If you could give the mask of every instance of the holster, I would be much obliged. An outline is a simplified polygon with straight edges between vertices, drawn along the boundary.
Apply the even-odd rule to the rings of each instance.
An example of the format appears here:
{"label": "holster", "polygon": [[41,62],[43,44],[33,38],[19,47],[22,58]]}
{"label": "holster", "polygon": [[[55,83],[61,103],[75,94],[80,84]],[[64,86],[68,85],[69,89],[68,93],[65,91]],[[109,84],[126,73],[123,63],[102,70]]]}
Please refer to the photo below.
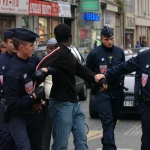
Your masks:
{"label": "holster", "polygon": [[2,120],[4,124],[7,124],[9,121],[10,115],[10,113],[7,108],[3,113],[2,116]]}
{"label": "holster", "polygon": [[150,97],[145,96],[147,95],[142,95],[141,97],[141,101],[142,101],[147,104],[150,105]]}
{"label": "holster", "polygon": [[91,95],[95,95],[98,90],[98,86],[96,85],[92,85],[91,90]]}
{"label": "holster", "polygon": [[113,90],[122,89],[123,91],[123,85],[121,84],[117,84],[113,85],[108,85],[108,90],[111,90],[109,91]]}

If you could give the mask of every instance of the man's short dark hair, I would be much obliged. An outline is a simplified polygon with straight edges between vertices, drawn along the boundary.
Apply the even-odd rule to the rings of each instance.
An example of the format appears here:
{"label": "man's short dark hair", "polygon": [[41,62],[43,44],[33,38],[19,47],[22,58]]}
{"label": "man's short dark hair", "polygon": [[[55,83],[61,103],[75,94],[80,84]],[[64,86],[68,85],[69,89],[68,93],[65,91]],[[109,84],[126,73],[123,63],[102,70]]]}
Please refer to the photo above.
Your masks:
{"label": "man's short dark hair", "polygon": [[61,24],[57,25],[54,29],[55,39],[56,37],[57,42],[64,42],[68,41],[69,38],[71,33],[71,30],[69,26],[65,24]]}
{"label": "man's short dark hair", "polygon": [[13,38],[13,44],[17,51],[19,47],[21,45],[22,45],[26,46],[28,42],[23,41],[15,38]]}

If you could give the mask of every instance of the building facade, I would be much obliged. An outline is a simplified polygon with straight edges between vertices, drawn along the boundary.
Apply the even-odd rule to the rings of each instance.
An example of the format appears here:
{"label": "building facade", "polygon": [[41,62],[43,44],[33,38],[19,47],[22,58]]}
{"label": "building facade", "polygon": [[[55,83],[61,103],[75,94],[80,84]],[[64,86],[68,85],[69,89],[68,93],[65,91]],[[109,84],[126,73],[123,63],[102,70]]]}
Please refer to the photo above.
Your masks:
{"label": "building facade", "polygon": [[123,0],[124,6],[124,12],[123,19],[124,25],[123,23],[124,27],[123,32],[124,37],[123,35],[124,39],[123,37],[124,41],[124,46],[122,46],[126,49],[129,48],[133,48],[135,44],[135,18],[134,14],[135,10],[135,0]]}
{"label": "building facade", "polygon": [[150,43],[150,0],[135,0],[135,15],[134,13],[135,17],[135,33],[136,41],[140,41],[138,42],[142,43],[142,41],[146,42],[146,46],[147,44],[149,47]]}

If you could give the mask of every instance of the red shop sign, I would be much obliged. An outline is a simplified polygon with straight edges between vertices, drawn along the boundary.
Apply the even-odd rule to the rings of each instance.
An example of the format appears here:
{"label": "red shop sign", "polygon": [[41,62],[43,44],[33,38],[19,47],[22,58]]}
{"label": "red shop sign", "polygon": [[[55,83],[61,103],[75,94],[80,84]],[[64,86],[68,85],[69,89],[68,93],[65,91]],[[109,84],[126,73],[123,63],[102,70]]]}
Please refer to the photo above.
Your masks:
{"label": "red shop sign", "polygon": [[80,29],[79,33],[80,35],[80,39],[89,38],[89,30],[84,29]]}
{"label": "red shop sign", "polygon": [[58,3],[54,2],[36,1],[38,0],[29,0],[29,14],[31,15],[46,16],[54,16],[58,17],[59,15],[59,8]]}

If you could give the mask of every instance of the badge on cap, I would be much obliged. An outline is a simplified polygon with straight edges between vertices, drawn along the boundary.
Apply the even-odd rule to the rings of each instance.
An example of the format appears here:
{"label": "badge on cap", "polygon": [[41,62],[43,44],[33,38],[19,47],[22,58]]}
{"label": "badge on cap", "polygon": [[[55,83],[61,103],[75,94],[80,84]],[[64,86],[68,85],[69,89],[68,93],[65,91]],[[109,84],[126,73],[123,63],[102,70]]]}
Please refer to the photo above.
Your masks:
{"label": "badge on cap", "polygon": [[105,59],[106,58],[101,58],[102,63]]}
{"label": "badge on cap", "polygon": [[100,72],[101,73],[103,73],[107,71],[107,65],[101,65],[99,66]]}
{"label": "badge on cap", "polygon": [[5,66],[2,66],[2,70],[6,69],[5,68]]}
{"label": "badge on cap", "polygon": [[27,74],[25,74],[23,75],[24,79],[27,78]]}
{"label": "badge on cap", "polygon": [[31,94],[33,91],[33,81],[31,81],[25,84],[25,89],[28,94]]}
{"label": "badge on cap", "polygon": [[141,82],[142,80],[142,86],[144,87],[147,83],[148,79],[148,75],[144,73],[142,73],[142,77]]}
{"label": "badge on cap", "polygon": [[149,64],[147,64],[146,66],[147,70],[149,68]]}

